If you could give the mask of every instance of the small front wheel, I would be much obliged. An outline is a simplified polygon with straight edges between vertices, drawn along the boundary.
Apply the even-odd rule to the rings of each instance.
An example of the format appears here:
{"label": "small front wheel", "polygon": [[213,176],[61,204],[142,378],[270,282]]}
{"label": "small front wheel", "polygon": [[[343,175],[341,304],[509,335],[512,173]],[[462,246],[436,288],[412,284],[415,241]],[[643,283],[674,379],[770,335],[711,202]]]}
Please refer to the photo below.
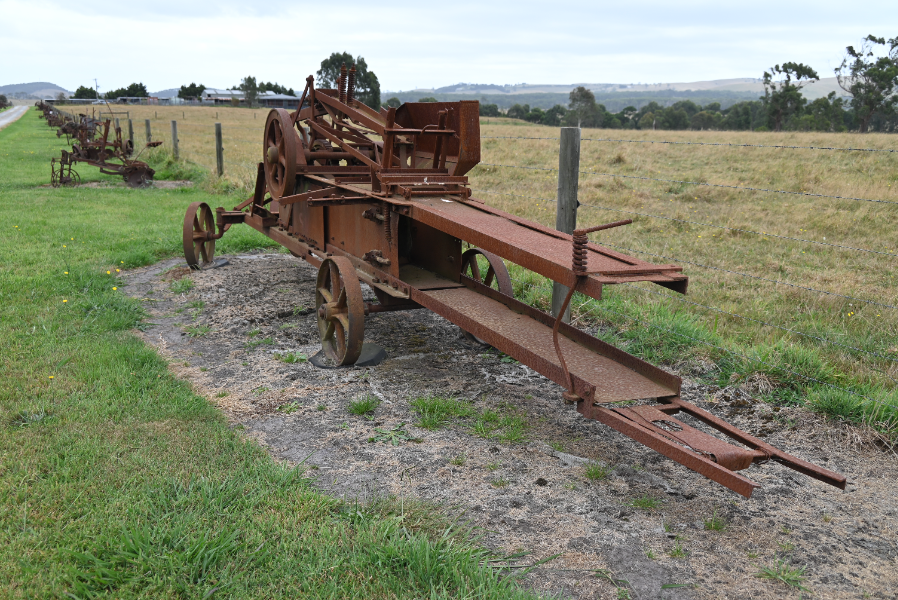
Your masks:
{"label": "small front wheel", "polygon": [[205,202],[194,202],[189,207],[185,216],[183,228],[183,246],[186,263],[193,269],[200,269],[213,261],[215,248],[215,239],[210,237],[215,234],[215,222],[213,212]]}
{"label": "small front wheel", "polygon": [[316,305],[317,317],[322,346],[327,356],[339,365],[350,365],[355,363],[361,354],[364,338],[364,302],[360,283],[352,263],[344,257],[331,257],[323,261],[319,269],[316,288]]}

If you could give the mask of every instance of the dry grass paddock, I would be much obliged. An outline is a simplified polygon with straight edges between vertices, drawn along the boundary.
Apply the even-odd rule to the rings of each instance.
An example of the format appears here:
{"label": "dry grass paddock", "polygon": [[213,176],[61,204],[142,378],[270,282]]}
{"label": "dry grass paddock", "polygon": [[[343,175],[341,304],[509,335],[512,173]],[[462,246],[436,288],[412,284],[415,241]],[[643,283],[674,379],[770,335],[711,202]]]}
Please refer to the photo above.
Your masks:
{"label": "dry grass paddock", "polygon": [[[579,225],[586,226],[630,217],[634,224],[600,233],[595,240],[651,261],[682,264],[690,278],[689,295],[683,298],[649,285],[619,286],[607,296],[684,312],[744,352],[762,346],[792,356],[786,363],[806,374],[826,376],[828,380],[861,385],[866,393],[890,404],[898,404],[894,384],[898,374],[898,310],[883,305],[898,306],[896,271],[898,204],[880,203],[634,179],[642,177],[898,202],[898,153],[612,142],[600,139],[893,149],[895,137],[883,134],[773,133],[735,132],[582,130]],[[554,225],[557,178],[556,169],[559,129],[494,118],[482,120],[482,164],[469,173],[475,195],[489,204],[548,225]],[[215,164],[214,123],[222,123],[226,180],[250,190],[261,151],[262,128],[268,111],[226,107],[169,107],[131,106],[113,109],[129,111],[138,144],[144,137],[144,119],[150,119],[154,138],[170,143],[170,120],[178,120],[180,155],[212,172]],[[537,286],[529,300],[546,304],[544,283],[514,270],[522,289]],[[590,305],[580,310],[624,328],[634,324]],[[824,245],[831,244],[875,251],[880,254]],[[536,169],[510,168],[490,165],[511,165]],[[801,287],[832,292],[824,295]]]}

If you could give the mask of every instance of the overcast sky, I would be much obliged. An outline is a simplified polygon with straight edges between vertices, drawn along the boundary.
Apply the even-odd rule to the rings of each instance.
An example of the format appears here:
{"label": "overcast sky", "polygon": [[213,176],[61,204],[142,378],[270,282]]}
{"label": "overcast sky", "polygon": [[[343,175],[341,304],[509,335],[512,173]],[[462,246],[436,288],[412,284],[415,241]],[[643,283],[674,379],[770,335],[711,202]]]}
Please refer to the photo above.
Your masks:
{"label": "overcast sky", "polygon": [[805,62],[827,78],[841,61],[845,45],[858,44],[865,35],[898,37],[898,5],[897,0],[864,2],[863,8],[835,1],[800,2],[759,0],[736,3],[697,0],[625,2],[471,2],[467,0],[435,2],[315,2],[268,0],[258,2],[159,0],[143,3],[0,0],[0,85],[38,81],[50,81],[71,90],[98,80],[101,93],[140,80],[151,92],[195,82],[211,87],[231,87],[247,75],[297,88],[319,68],[321,60],[336,51],[362,55],[387,91],[434,87],[460,83],[659,83],[760,76],[766,67],[786,61]]}

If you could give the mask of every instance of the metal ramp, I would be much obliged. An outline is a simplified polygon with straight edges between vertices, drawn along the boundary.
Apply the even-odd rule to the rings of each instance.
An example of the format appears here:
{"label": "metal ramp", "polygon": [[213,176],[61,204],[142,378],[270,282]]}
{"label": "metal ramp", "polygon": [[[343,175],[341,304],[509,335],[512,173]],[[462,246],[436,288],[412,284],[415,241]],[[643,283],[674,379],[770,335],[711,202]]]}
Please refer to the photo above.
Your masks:
{"label": "metal ramp", "polygon": [[[559,341],[578,397],[577,409],[584,417],[597,420],[697,472],[746,497],[759,485],[738,473],[755,463],[774,461],[844,490],[846,477],[790,455],[746,433],[692,404],[679,399],[681,379],[562,322],[559,326]],[[553,343],[553,317],[466,277],[461,278],[461,285],[432,274],[418,279],[428,281],[427,289],[411,288],[411,299],[456,324],[562,386],[568,384]],[[701,430],[672,415],[683,412],[728,437],[728,441]],[[628,401],[655,401],[623,406],[613,404]]]}

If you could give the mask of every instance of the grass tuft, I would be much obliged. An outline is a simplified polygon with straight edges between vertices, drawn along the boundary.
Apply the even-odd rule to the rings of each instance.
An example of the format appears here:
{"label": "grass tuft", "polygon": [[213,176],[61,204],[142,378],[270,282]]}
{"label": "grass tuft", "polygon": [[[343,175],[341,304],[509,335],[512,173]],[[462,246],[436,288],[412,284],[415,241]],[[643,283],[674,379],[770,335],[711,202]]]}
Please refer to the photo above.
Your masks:
{"label": "grass tuft", "polygon": [[351,401],[348,406],[348,410],[352,415],[363,416],[368,415],[374,412],[381,403],[381,400],[372,394],[369,394],[357,399]]}
{"label": "grass tuft", "polygon": [[606,479],[612,471],[607,465],[595,462],[589,462],[584,469],[584,474],[586,478],[592,481],[598,481]]}
{"label": "grass tuft", "polygon": [[184,294],[188,292],[195,286],[194,282],[189,278],[185,277],[171,282],[170,286],[170,290],[175,294]]}
{"label": "grass tuft", "polygon": [[704,529],[710,531],[722,531],[726,530],[727,526],[726,521],[722,518],[718,517],[715,510],[711,517],[704,521]]}
{"label": "grass tuft", "polygon": [[793,587],[805,592],[810,591],[802,585],[806,579],[804,575],[806,567],[793,567],[787,564],[783,560],[779,560],[774,566],[765,566],[756,575],[756,577],[778,581],[790,587]]}
{"label": "grass tuft", "polygon": [[649,496],[645,496],[637,498],[631,499],[627,505],[637,508],[647,510],[652,510],[661,506],[663,500]]}
{"label": "grass tuft", "polygon": [[433,430],[444,428],[452,417],[462,418],[474,415],[475,410],[469,402],[452,397],[446,397],[435,395],[428,395],[415,398],[410,402],[411,407],[420,416],[417,426],[424,429]]}

